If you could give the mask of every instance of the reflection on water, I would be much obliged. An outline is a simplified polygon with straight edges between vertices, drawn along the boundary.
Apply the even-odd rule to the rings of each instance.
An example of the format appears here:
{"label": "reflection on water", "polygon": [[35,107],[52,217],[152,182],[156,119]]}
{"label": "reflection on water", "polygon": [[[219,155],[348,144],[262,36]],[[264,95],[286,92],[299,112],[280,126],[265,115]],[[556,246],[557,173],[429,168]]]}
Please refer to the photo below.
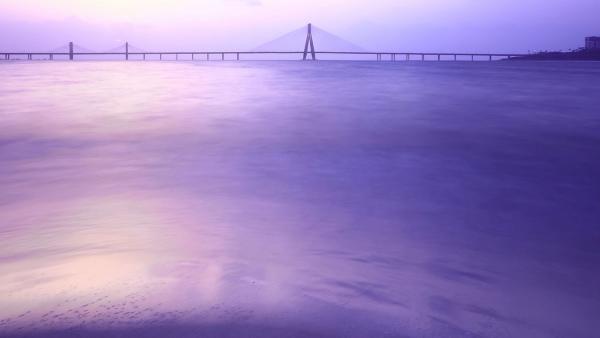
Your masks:
{"label": "reflection on water", "polygon": [[394,64],[390,63],[201,63],[38,62],[0,64],[4,76],[0,86],[0,336],[59,337],[245,335],[256,336],[390,336],[589,337],[600,330],[600,270],[600,207],[600,158],[594,155],[600,145],[599,89],[600,69],[595,63]]}

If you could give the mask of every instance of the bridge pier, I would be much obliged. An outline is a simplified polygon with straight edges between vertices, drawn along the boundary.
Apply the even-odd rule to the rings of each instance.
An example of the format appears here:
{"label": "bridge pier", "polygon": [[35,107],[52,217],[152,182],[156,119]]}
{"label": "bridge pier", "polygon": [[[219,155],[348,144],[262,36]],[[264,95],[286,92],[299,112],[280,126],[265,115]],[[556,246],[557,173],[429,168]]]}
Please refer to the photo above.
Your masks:
{"label": "bridge pier", "polygon": [[176,58],[176,61],[180,60],[179,59],[179,54],[175,54]]}
{"label": "bridge pier", "polygon": [[191,55],[191,60],[194,61],[195,57],[193,52]]}
{"label": "bridge pier", "polygon": [[210,54],[208,53],[206,53],[206,61],[210,61]]}
{"label": "bridge pier", "polygon": [[425,61],[425,54],[421,54],[421,61]]}
{"label": "bridge pier", "polygon": [[489,61],[493,61],[493,59],[492,55],[489,55]]}
{"label": "bridge pier", "polygon": [[162,54],[159,54],[159,60],[163,61],[162,60]]}
{"label": "bridge pier", "polygon": [[70,42],[69,45],[69,60],[74,60],[74,46],[73,42]]}
{"label": "bridge pier", "polygon": [[221,61],[224,61],[225,59],[225,53],[221,53],[222,59],[221,57]]}
{"label": "bridge pier", "polygon": [[49,54],[49,60],[53,60],[54,59],[54,55],[53,54]]}
{"label": "bridge pier", "polygon": [[240,54],[238,51],[237,56],[237,61],[240,61]]}
{"label": "bridge pier", "polygon": [[454,61],[457,61],[457,56],[455,53],[454,57]]}
{"label": "bridge pier", "polygon": [[144,52],[143,57],[144,62],[146,59],[146,55]]}
{"label": "bridge pier", "polygon": [[474,55],[471,55],[471,61],[474,61]]}
{"label": "bridge pier", "polygon": [[441,55],[438,54],[437,60],[440,61],[441,61]]}

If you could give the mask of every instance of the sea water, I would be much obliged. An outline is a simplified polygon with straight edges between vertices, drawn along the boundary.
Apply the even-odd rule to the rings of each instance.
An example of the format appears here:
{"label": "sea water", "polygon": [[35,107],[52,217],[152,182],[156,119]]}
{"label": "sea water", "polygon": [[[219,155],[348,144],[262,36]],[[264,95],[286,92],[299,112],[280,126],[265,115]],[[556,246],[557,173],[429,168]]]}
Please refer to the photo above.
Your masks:
{"label": "sea water", "polygon": [[592,337],[600,332],[600,77],[600,63],[535,62],[49,62],[0,62],[0,337],[10,337],[396,337]]}

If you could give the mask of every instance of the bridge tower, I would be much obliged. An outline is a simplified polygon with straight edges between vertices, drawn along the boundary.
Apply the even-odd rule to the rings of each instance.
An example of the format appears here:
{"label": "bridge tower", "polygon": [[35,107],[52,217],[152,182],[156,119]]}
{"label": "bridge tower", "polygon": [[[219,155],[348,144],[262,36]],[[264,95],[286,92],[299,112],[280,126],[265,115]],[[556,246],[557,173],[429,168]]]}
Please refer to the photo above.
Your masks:
{"label": "bridge tower", "polygon": [[312,60],[316,60],[316,55],[312,34],[312,24],[310,23],[309,22],[308,27],[307,36],[304,50],[303,59],[303,60],[307,60],[308,55],[309,51],[309,45],[310,47],[310,51]]}
{"label": "bridge tower", "polygon": [[73,42],[69,42],[69,60],[74,60],[74,44]]}

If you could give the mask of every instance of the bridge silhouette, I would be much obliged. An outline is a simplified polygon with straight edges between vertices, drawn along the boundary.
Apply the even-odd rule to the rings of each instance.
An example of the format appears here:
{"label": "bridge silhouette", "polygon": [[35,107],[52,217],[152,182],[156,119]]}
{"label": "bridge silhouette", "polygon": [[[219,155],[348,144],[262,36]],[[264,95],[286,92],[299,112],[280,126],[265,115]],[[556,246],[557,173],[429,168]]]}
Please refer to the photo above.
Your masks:
{"label": "bridge silhouette", "polygon": [[[96,57],[117,56],[127,60],[185,60],[197,61],[204,60],[209,61],[218,60],[222,61],[231,60],[241,61],[244,56],[265,56],[273,58],[284,56],[292,56],[299,60],[317,61],[320,56],[330,60],[336,57],[353,57],[361,60],[394,61],[430,60],[437,61],[491,61],[525,56],[528,54],[508,53],[473,53],[419,52],[368,51],[318,27],[309,23],[308,26],[295,30],[249,51],[146,51],[127,42],[109,50],[98,52],[71,42],[47,52],[0,52],[0,57],[4,55],[4,60],[19,60],[23,57],[29,60],[74,60],[79,56],[84,56],[88,59]],[[315,48],[314,32],[321,38],[334,42],[337,50],[319,50]],[[296,49],[295,42],[293,47],[281,47],[283,41],[292,41],[291,37],[297,36],[301,33],[304,41],[304,50]]]}

